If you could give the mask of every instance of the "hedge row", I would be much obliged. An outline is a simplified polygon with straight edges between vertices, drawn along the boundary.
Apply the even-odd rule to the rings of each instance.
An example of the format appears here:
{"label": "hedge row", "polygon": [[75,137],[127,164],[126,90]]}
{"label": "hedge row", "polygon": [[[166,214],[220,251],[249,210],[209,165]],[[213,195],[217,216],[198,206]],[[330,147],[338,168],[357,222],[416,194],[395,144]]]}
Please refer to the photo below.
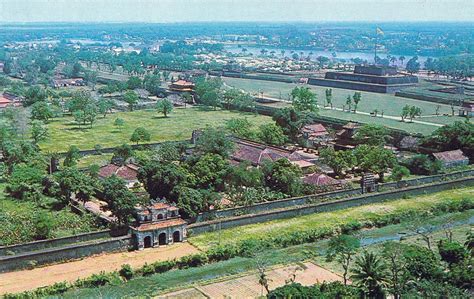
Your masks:
{"label": "hedge row", "polygon": [[140,268],[134,270],[128,265],[123,265],[121,270],[108,273],[102,272],[85,279],[80,279],[73,283],[62,282],[46,287],[17,294],[6,294],[5,299],[20,298],[35,298],[44,296],[61,294],[71,289],[97,287],[105,285],[115,285],[137,277],[162,273],[176,269],[184,269],[227,260],[237,256],[250,257],[257,253],[267,249],[276,249],[313,242],[342,233],[347,234],[364,228],[381,227],[399,223],[412,219],[418,219],[434,215],[464,211],[474,208],[474,201],[466,198],[459,201],[438,204],[425,211],[405,211],[393,214],[379,215],[372,219],[361,222],[357,221],[350,221],[334,228],[310,229],[260,238],[247,239],[235,244],[218,245],[202,253],[190,255],[177,259],[146,264]]}

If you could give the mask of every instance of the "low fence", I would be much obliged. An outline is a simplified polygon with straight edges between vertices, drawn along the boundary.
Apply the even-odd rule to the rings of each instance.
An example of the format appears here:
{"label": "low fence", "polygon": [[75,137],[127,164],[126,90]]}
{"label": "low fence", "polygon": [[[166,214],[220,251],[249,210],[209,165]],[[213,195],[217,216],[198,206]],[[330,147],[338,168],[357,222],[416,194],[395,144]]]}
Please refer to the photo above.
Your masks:
{"label": "low fence", "polygon": [[110,238],[111,234],[111,230],[103,230],[101,231],[84,233],[72,236],[67,237],[44,240],[36,241],[14,245],[0,247],[0,257],[8,255],[17,254],[27,252],[37,251],[55,247],[57,247],[75,243],[82,242],[90,241],[107,238]]}
{"label": "low fence", "polygon": [[9,256],[4,256],[0,257],[0,272],[4,272],[57,262],[76,259],[106,252],[122,251],[130,249],[132,245],[131,235],[100,240],[77,244],[72,244],[56,248],[47,248],[42,250],[27,252]]}
{"label": "low fence", "polygon": [[222,219],[218,219],[194,224],[188,226],[188,231],[192,234],[197,234],[235,227],[238,226],[251,224],[280,219],[288,218],[322,212],[326,212],[364,205],[376,203],[398,199],[405,196],[413,196],[446,190],[458,187],[474,185],[474,177],[469,177],[447,182],[440,182],[430,185],[410,187],[403,189],[388,191],[384,192],[367,194],[351,198],[302,206],[298,206],[286,209],[266,211],[258,214],[250,214]]}
{"label": "low fence", "polygon": [[[289,198],[266,202],[260,203],[245,207],[239,207],[224,209],[216,211],[200,213],[197,217],[196,222],[206,221],[217,218],[223,218],[237,216],[247,214],[254,214],[275,209],[281,209],[318,202],[324,202],[330,200],[345,198],[362,194],[360,188],[353,188],[355,189],[350,189],[324,193],[299,197]],[[465,171],[461,171],[445,174],[436,175],[414,179],[404,180],[397,182],[384,183],[378,185],[379,190],[383,190],[406,187],[420,186],[420,185],[457,179],[472,176],[474,176],[474,170],[469,170]]]}

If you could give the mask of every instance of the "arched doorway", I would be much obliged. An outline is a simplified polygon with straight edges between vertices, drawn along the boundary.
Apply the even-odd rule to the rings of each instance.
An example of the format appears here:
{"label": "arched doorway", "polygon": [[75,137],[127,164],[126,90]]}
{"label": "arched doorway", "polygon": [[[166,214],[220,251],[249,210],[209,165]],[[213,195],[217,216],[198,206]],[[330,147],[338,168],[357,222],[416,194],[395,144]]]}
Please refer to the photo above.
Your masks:
{"label": "arched doorway", "polygon": [[144,248],[148,248],[152,247],[151,236],[146,236],[144,239]]}
{"label": "arched doorway", "polygon": [[167,244],[166,240],[167,241],[166,233],[161,233],[159,236],[159,245],[165,245]]}
{"label": "arched doorway", "polygon": [[181,241],[180,237],[180,233],[179,231],[175,231],[173,234],[173,242],[179,242]]}
{"label": "arched doorway", "polygon": [[158,214],[157,219],[163,219],[163,214]]}

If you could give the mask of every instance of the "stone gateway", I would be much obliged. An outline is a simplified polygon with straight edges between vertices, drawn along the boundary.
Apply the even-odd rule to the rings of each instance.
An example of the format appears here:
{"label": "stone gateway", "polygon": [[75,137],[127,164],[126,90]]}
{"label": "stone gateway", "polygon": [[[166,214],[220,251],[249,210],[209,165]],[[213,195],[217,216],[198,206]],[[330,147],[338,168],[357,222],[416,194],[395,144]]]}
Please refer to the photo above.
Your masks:
{"label": "stone gateway", "polygon": [[161,246],[186,240],[186,231],[187,223],[179,216],[178,208],[163,202],[156,202],[145,208],[141,207],[137,209],[137,221],[135,225],[130,227],[131,232],[135,245],[136,249],[141,250],[145,248]]}

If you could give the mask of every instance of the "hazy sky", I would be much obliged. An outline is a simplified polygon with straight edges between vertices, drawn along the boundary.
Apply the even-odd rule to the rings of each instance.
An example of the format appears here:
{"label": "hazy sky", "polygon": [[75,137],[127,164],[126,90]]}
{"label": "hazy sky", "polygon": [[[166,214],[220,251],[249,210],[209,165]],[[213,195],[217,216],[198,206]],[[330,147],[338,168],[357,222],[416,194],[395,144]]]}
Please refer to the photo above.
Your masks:
{"label": "hazy sky", "polygon": [[86,22],[90,21],[107,22],[183,22],[206,21],[474,21],[474,0],[0,0],[0,22]]}

